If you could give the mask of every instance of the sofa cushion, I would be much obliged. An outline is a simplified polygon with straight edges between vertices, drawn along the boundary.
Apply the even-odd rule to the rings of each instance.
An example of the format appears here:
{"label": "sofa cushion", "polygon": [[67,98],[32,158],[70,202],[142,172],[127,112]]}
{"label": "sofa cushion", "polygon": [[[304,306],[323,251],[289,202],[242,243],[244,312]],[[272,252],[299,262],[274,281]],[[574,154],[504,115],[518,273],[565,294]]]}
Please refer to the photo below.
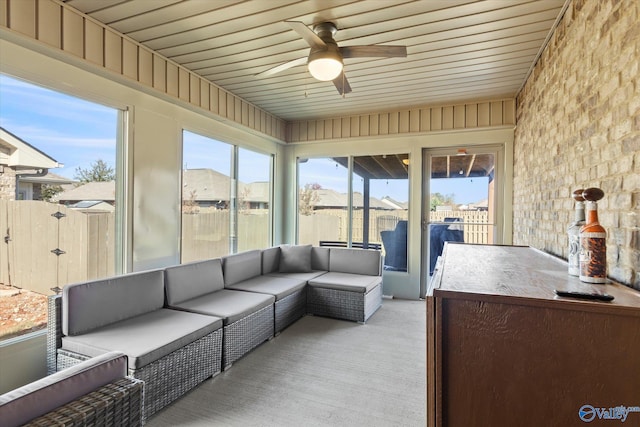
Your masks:
{"label": "sofa cushion", "polygon": [[318,271],[314,270],[306,273],[278,273],[280,272],[269,273],[267,276],[281,277],[286,278],[293,279],[306,282],[327,272],[328,271]]}
{"label": "sofa cushion", "polygon": [[224,320],[224,325],[230,324],[274,303],[276,298],[272,295],[226,289],[225,289],[177,304],[176,308],[202,314],[217,316]]}
{"label": "sofa cushion", "polygon": [[[311,271],[313,274],[309,277],[315,277],[317,272],[324,272],[329,270],[329,248],[325,247],[317,247],[313,246],[311,250]],[[280,253],[280,247],[277,246],[262,250],[262,274],[279,273]],[[294,277],[297,279],[304,277],[301,274]]]}
{"label": "sofa cushion", "polygon": [[162,308],[164,304],[164,274],[162,270],[153,270],[142,272],[132,273],[110,278],[69,285],[63,288],[62,301],[62,330],[65,335],[77,335],[114,323]]}
{"label": "sofa cushion", "polygon": [[127,356],[120,352],[110,352],[88,360],[11,391],[0,396],[0,418],[5,426],[22,425],[59,407],[75,400],[101,387],[127,375]]}
{"label": "sofa cushion", "polygon": [[312,245],[292,245],[294,246],[282,245],[280,249],[279,272],[284,273],[304,273],[312,271],[311,264],[311,255]]}
{"label": "sofa cushion", "polygon": [[253,251],[248,251],[226,256],[222,258],[224,282],[225,285],[230,285],[261,275],[262,269],[262,259],[260,250],[251,250]]}
{"label": "sofa cushion", "polygon": [[121,321],[81,335],[62,338],[62,348],[74,352],[94,357],[115,350],[121,351],[128,355],[129,369],[139,369],[205,336],[222,327],[222,320],[217,317],[185,312],[165,308]]}
{"label": "sofa cushion", "polygon": [[208,260],[184,264],[171,267],[165,269],[165,284],[167,304],[172,305],[224,288],[224,282],[221,259],[217,258]]}
{"label": "sofa cushion", "polygon": [[306,280],[297,280],[293,278],[288,278],[271,275],[263,275],[232,285],[228,288],[236,290],[269,294],[275,296],[277,301],[303,288],[306,284]]}
{"label": "sofa cushion", "polygon": [[279,268],[280,256],[280,249],[278,246],[262,250],[262,274],[266,274],[274,272],[278,272]]}
{"label": "sofa cushion", "polygon": [[373,289],[382,282],[382,276],[375,276],[335,272],[329,272],[311,280],[308,282],[309,286],[331,289],[342,290],[363,293],[367,293]]}
{"label": "sofa cushion", "polygon": [[326,247],[317,247],[313,246],[311,253],[311,264],[312,270],[317,271],[329,271],[329,266],[330,248]]}
{"label": "sofa cushion", "polygon": [[374,276],[381,275],[381,256],[380,251],[363,249],[339,248],[330,248],[329,265],[329,271],[356,274],[361,274]]}

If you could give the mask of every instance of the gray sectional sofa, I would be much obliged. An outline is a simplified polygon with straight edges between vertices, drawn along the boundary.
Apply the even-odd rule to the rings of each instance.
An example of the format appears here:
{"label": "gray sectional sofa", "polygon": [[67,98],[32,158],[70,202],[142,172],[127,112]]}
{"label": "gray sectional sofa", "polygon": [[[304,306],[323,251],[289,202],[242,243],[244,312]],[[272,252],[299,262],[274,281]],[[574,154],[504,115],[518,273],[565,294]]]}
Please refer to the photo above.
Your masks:
{"label": "gray sectional sofa", "polygon": [[144,417],[149,417],[206,379],[228,368],[245,354],[306,314],[327,316],[364,323],[382,304],[382,265],[380,251],[373,250],[284,245],[263,250],[255,250],[213,259],[65,286],[62,295],[49,297],[48,354],[49,372],[54,372],[111,351],[120,351],[128,356],[128,375],[145,382]]}

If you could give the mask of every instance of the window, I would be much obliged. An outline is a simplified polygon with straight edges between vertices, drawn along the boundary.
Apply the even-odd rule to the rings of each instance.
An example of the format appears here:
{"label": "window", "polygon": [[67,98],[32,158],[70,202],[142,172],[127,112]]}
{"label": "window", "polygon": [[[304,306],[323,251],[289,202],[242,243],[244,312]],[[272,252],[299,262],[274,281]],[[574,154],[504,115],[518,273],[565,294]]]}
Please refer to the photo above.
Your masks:
{"label": "window", "polygon": [[259,153],[245,149],[238,148],[238,171],[237,236],[237,252],[253,249],[263,249],[269,247],[271,241],[270,234],[270,226],[271,218],[270,213],[272,162],[272,156]]}
{"label": "window", "polygon": [[383,154],[385,155],[359,156],[353,158],[353,214],[352,241],[366,247],[383,250],[384,259],[384,271],[407,271],[407,246],[408,200],[409,184],[408,175],[409,167],[408,154]]}
{"label": "window", "polygon": [[119,232],[122,206],[117,181],[117,155],[124,112],[36,86],[4,75],[0,75],[0,227],[3,239],[0,243],[0,286],[4,291],[0,297],[0,339],[6,339],[44,328],[47,324],[46,296],[54,293],[53,288],[60,288],[69,283],[109,276],[119,272],[122,264]]}
{"label": "window", "polygon": [[[407,271],[407,232],[409,183],[408,178],[408,154],[387,154],[332,158],[298,159],[298,243],[331,246],[346,246],[379,249],[385,254],[385,270]],[[351,170],[351,190],[349,190],[349,170]]]}
{"label": "window", "polygon": [[333,158],[298,159],[298,243],[320,245],[333,243],[346,245],[348,238],[348,170],[345,166],[349,158],[347,157]]}
{"label": "window", "polygon": [[222,142],[186,131],[183,131],[182,219],[182,262],[187,262],[219,257],[230,254],[230,235],[231,171],[233,146]]}
{"label": "window", "polygon": [[424,242],[428,242],[429,275],[433,275],[438,257],[442,254],[445,242],[457,242],[487,244],[499,243],[500,239],[496,235],[496,165],[497,151],[487,147],[476,147],[468,150],[464,148],[440,150],[436,149],[424,151],[429,172],[425,186],[430,189],[429,199],[424,201],[428,222],[428,237],[424,235]]}
{"label": "window", "polygon": [[271,222],[272,156],[251,151],[187,131],[183,131],[182,229],[182,248],[181,255],[182,263],[224,256],[229,254],[252,249],[267,248],[271,243]]}

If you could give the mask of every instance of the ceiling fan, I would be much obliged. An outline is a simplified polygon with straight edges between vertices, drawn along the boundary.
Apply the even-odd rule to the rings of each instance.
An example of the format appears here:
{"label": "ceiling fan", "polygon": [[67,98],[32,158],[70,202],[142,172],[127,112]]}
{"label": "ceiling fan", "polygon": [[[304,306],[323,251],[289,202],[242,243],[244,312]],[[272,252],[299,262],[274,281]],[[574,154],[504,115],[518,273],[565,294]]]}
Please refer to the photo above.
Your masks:
{"label": "ceiling fan", "polygon": [[407,51],[405,46],[376,45],[368,45],[339,47],[334,39],[338,28],[332,22],[322,22],[314,25],[313,31],[302,22],[296,21],[284,21],[310,45],[311,49],[308,57],[299,58],[279,65],[256,75],[258,77],[266,77],[296,66],[307,63],[308,69],[313,77],[321,81],[332,81],[341,95],[352,92],[343,70],[344,64],[342,59],[349,58],[372,57],[407,57]]}

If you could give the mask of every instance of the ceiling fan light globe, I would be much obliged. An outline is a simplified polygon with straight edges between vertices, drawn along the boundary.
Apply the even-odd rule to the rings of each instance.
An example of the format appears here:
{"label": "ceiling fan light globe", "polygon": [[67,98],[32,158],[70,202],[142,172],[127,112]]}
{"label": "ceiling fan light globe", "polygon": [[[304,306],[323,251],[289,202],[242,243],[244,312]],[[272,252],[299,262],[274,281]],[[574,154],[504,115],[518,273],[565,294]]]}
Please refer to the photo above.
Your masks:
{"label": "ceiling fan light globe", "polygon": [[342,71],[343,67],[343,63],[337,58],[327,57],[329,58],[323,58],[311,59],[308,63],[308,69],[311,75],[318,80],[323,81],[331,81],[338,77]]}

